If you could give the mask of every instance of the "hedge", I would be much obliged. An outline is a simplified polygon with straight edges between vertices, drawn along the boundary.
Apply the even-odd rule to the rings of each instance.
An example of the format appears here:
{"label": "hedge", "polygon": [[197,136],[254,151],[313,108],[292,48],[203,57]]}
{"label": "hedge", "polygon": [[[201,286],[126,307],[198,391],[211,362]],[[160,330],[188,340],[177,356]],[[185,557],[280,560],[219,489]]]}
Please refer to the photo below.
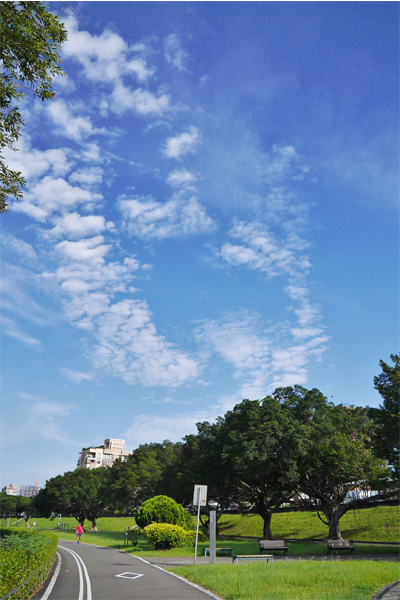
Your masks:
{"label": "hedge", "polygon": [[30,597],[37,588],[41,581],[45,578],[55,559],[58,539],[54,534],[41,532],[8,528],[0,528],[1,541],[0,546],[1,552],[0,579],[0,594],[2,598],[25,582],[31,575],[36,573],[19,592],[18,598],[22,600]]}
{"label": "hedge", "polygon": [[[144,528],[144,534],[148,541],[153,544],[156,549],[168,549],[178,547],[191,546],[195,544],[196,531],[188,531],[179,526],[165,523],[154,523]],[[199,539],[203,539],[205,535],[199,532]]]}

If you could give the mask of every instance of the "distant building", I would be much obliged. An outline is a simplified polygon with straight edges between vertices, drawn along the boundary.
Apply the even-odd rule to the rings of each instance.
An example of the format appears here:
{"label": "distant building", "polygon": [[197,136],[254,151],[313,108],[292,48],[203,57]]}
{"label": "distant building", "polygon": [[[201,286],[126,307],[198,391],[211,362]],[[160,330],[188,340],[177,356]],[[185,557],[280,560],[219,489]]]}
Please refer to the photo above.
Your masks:
{"label": "distant building", "polygon": [[78,468],[87,468],[92,469],[102,467],[112,467],[116,459],[120,458],[123,462],[131,453],[125,450],[125,440],[111,438],[105,440],[103,446],[83,448],[80,454],[77,465]]}
{"label": "distant building", "polygon": [[22,496],[28,497],[32,497],[37,495],[40,489],[37,485],[29,485],[25,486],[21,486],[20,489],[19,495]]}
{"label": "distant building", "polygon": [[2,488],[2,493],[4,493],[8,495],[17,496],[17,485],[13,484],[11,484]]}

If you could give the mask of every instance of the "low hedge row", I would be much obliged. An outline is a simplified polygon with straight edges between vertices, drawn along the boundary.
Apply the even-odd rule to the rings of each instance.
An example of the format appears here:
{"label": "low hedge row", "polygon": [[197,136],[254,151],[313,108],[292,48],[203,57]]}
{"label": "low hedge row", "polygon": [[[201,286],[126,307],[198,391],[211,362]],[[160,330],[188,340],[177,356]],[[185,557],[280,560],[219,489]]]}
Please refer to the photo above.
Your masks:
{"label": "low hedge row", "polygon": [[[1,554],[0,577],[0,597],[3,597],[23,583],[32,574],[41,569],[50,569],[51,565],[55,558],[58,539],[54,534],[27,530],[20,530],[16,528],[0,528],[1,541],[0,546]],[[19,594],[19,598],[28,598],[36,588],[45,573],[40,573],[29,581],[29,582]]]}
{"label": "low hedge row", "polygon": [[[165,523],[154,523],[144,528],[144,534],[150,543],[152,543],[156,549],[166,549],[178,547],[193,546],[195,543],[196,532],[192,530],[188,531],[177,525]],[[199,541],[206,537],[199,531]]]}

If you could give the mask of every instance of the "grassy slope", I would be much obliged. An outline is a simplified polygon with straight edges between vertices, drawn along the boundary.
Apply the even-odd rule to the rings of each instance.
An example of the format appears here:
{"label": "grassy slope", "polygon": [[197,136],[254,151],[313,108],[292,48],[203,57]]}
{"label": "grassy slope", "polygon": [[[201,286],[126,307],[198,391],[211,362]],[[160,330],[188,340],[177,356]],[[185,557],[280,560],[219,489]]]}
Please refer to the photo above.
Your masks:
{"label": "grassy slope", "polygon": [[227,600],[366,600],[382,587],[397,580],[399,576],[399,564],[394,562],[356,561],[341,562],[337,561],[324,562],[304,561],[280,561],[273,564],[257,564],[237,565],[225,564],[200,567],[181,567],[168,569],[212,591]]}
{"label": "grassy slope", "polygon": [[[344,539],[350,539],[374,541],[398,542],[400,535],[399,525],[400,507],[379,506],[372,508],[347,512],[340,520],[342,535]],[[305,538],[326,539],[328,534],[328,528],[321,522],[316,513],[308,512],[293,512],[289,513],[279,513],[272,516],[272,531],[274,536],[278,538]],[[258,515],[250,514],[248,515],[223,515],[219,522],[219,530],[221,535],[244,535],[262,537],[262,519]]]}

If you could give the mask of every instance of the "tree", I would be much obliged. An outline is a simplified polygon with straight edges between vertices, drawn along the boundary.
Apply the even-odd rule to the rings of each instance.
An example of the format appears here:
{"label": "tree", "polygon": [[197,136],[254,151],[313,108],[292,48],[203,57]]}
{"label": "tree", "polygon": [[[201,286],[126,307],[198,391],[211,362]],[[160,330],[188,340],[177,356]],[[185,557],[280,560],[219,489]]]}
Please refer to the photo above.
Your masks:
{"label": "tree", "polygon": [[32,512],[32,498],[23,496],[12,496],[1,492],[0,494],[1,516],[7,520],[6,526],[9,527],[9,522],[12,517],[22,517],[26,522],[28,528],[29,526],[28,522]]}
{"label": "tree", "polygon": [[[219,435],[219,424],[197,423],[198,434],[185,436],[181,451],[180,460],[176,475],[181,495],[181,502],[186,506],[191,504],[193,500],[193,492],[195,484],[207,485],[208,490],[208,502],[216,503],[217,534],[218,532],[218,520],[222,516],[224,509],[228,509],[234,502],[236,489],[229,471],[222,459],[223,446],[222,439]],[[201,507],[200,520],[209,535],[210,517],[210,506]]]}
{"label": "tree", "polygon": [[86,519],[92,523],[92,531],[97,531],[96,520],[107,511],[109,503],[109,487],[110,471],[104,467],[95,469],[80,469],[60,475],[47,481],[45,488],[39,491],[34,501],[34,506],[42,516],[48,516],[52,513],[68,514],[76,518],[78,522],[83,524]]}
{"label": "tree", "polygon": [[374,439],[374,449],[377,456],[388,461],[398,483],[399,476],[399,461],[400,457],[399,426],[400,410],[399,412],[400,389],[400,356],[392,353],[391,358],[394,364],[393,367],[382,360],[379,363],[382,370],[380,375],[374,377],[374,387],[380,393],[384,400],[383,405],[380,405],[378,409],[374,408],[369,408],[369,414],[375,423],[376,427]]}
{"label": "tree", "polygon": [[[46,7],[45,2],[13,1],[0,1],[0,58],[2,70],[0,82],[0,152],[6,147],[16,151],[15,145],[21,134],[21,130],[24,124],[18,105],[27,91],[43,101],[53,98],[52,81],[55,75],[64,75],[59,54],[62,43],[67,40],[67,32],[58,15],[53,15]],[[20,171],[9,169],[4,162],[4,156],[0,154],[0,212],[7,212],[8,200],[11,196],[21,200],[23,195],[22,190],[26,182]]]}
{"label": "tree", "polygon": [[150,499],[144,502],[137,512],[135,519],[137,524],[143,529],[153,523],[166,523],[183,527],[185,527],[186,523],[185,512],[182,506],[174,501],[172,498],[162,495]]}
{"label": "tree", "polygon": [[[299,489],[309,497],[309,503],[317,509],[319,518],[329,527],[328,539],[341,539],[340,518],[349,510],[385,497],[388,483],[388,471],[373,453],[371,440],[372,424],[367,415],[367,409],[351,406],[335,405],[327,400],[318,389],[308,390],[299,386],[277,389],[274,395],[288,412],[295,427],[302,450],[298,457]],[[381,495],[371,497],[368,492],[372,490],[382,491]],[[319,511],[323,512],[326,521],[320,516]]]}
{"label": "tree", "polygon": [[299,449],[299,441],[296,431],[296,424],[292,422],[276,398],[270,396],[260,401],[245,400],[217,421],[219,427],[218,434],[222,466],[234,486],[237,499],[247,503],[248,510],[254,509],[263,519],[263,538],[272,540],[271,521],[273,513],[277,511],[281,504],[286,503],[294,496],[298,486],[297,460]]}
{"label": "tree", "polygon": [[177,484],[176,469],[177,458],[182,444],[175,444],[167,440],[161,443],[152,443],[139,446],[125,461],[117,460],[112,467],[110,474],[110,489],[114,508],[126,513],[131,513],[143,502],[157,495],[167,495],[177,500],[179,496],[179,488]]}

